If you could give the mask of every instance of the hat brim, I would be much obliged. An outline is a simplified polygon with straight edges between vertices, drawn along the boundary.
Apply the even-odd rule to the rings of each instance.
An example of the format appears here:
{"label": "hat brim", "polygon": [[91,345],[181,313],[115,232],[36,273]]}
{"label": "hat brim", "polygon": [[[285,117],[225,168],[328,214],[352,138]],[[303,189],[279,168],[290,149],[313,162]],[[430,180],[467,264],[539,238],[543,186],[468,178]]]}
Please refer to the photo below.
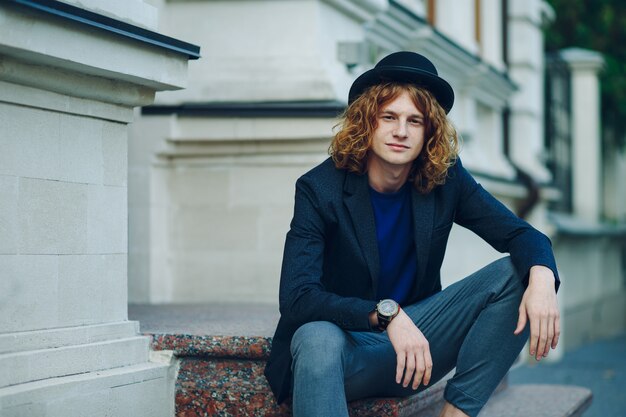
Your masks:
{"label": "hat brim", "polygon": [[386,82],[401,82],[414,84],[430,91],[435,97],[446,113],[450,111],[454,102],[454,93],[452,87],[443,79],[428,72],[409,67],[392,66],[374,68],[365,72],[354,81],[350,90],[349,95],[348,104],[352,104],[368,87]]}

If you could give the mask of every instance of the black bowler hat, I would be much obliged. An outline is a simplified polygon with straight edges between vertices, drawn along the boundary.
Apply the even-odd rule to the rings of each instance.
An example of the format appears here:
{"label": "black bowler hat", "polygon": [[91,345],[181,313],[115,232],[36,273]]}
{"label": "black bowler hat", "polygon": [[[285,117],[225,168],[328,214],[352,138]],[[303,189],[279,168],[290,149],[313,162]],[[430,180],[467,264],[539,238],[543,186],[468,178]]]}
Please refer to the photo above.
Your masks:
{"label": "black bowler hat", "polygon": [[360,96],[368,87],[390,81],[395,81],[415,84],[428,90],[433,94],[447,114],[452,107],[454,102],[454,92],[448,82],[438,76],[438,72],[432,62],[422,55],[413,52],[403,51],[390,54],[377,63],[375,67],[367,71],[358,77],[353,83],[349,93],[348,105],[350,104]]}

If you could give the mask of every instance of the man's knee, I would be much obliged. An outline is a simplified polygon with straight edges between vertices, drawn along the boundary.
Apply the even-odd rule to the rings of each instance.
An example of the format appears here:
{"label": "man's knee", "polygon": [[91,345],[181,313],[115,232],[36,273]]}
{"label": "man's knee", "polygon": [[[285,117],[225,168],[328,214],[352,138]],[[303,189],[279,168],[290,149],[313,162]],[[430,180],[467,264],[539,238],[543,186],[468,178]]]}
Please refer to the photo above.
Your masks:
{"label": "man's knee", "polygon": [[342,366],[344,352],[347,342],[347,337],[345,332],[337,326],[329,322],[321,321],[303,324],[295,333],[291,343],[291,351],[294,366],[298,366],[313,372],[325,372],[326,369],[335,369]]}
{"label": "man's knee", "polygon": [[503,288],[508,288],[516,291],[522,294],[524,289],[521,276],[512,261],[510,256],[506,256],[493,262],[493,263],[488,266],[492,271],[491,272],[494,277],[502,282]]}
{"label": "man's knee", "polygon": [[507,280],[512,279],[518,278],[518,272],[515,267],[512,261],[510,256],[506,256],[491,263],[488,267],[494,270],[494,274]]}

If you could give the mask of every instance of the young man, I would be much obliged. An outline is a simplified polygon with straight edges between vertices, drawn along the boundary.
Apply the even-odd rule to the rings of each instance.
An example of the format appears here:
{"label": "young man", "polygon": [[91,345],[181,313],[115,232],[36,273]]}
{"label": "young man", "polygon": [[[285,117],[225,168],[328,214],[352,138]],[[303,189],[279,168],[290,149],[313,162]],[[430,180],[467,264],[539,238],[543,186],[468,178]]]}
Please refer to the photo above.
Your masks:
{"label": "young man", "polygon": [[[388,56],[353,82],[342,126],[331,144],[331,157],[296,181],[295,211],[286,240],[280,286],[280,319],[265,373],[279,402],[292,395],[294,416],[348,417],[347,401],[372,396],[406,396],[428,387],[456,367],[455,375],[447,382],[442,416],[476,416],[521,350],[530,332],[530,353],[539,360],[558,344],[559,320],[556,292],[559,282],[550,243],[546,237],[513,214],[475,182],[457,157],[457,135],[446,116],[455,101],[452,89],[428,59],[414,52],[398,52]],[[440,271],[452,222],[472,230],[499,251],[511,254],[501,259],[441,291]]]}

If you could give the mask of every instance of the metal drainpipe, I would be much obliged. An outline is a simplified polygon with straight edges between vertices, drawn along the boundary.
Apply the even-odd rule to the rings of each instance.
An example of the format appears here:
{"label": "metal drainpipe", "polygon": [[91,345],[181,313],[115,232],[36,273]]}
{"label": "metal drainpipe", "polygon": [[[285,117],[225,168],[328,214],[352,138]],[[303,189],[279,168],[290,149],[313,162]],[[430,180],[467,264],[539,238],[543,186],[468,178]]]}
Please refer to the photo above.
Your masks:
{"label": "metal drainpipe", "polygon": [[[539,201],[540,190],[539,186],[532,176],[527,173],[514,163],[510,156],[510,109],[507,105],[502,113],[503,139],[504,144],[503,149],[505,157],[511,165],[516,171],[517,179],[527,188],[527,196],[521,202],[517,204],[516,213],[520,218],[525,219]],[[501,12],[502,34],[503,38],[502,47],[502,56],[505,65],[508,69],[509,61],[508,39],[509,35],[508,26],[508,0],[501,0]]]}
{"label": "metal drainpipe", "polygon": [[510,139],[510,110],[507,106],[502,113],[503,127],[504,153],[507,160],[513,167],[515,169],[517,178],[525,187],[527,191],[527,196],[516,205],[516,213],[520,218],[525,219],[529,215],[540,200],[540,188],[538,184],[531,175],[526,172],[513,162],[510,156],[510,151],[509,147]]}

